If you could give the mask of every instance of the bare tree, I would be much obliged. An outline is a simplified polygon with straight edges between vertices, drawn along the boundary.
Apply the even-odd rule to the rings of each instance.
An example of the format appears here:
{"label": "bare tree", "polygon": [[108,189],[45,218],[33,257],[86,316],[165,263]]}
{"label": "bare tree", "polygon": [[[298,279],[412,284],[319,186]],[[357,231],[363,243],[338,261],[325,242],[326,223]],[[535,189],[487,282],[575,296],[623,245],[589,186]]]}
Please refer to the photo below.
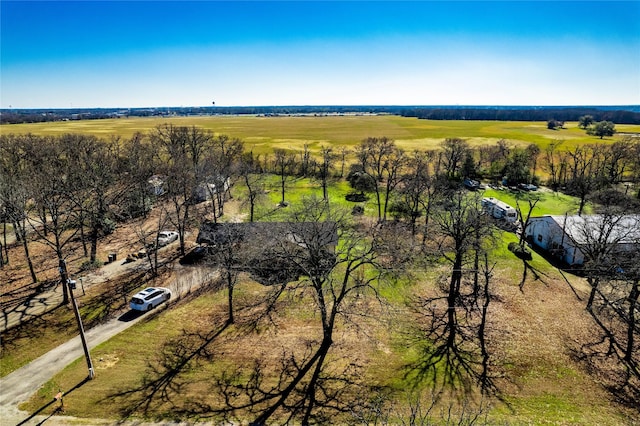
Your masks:
{"label": "bare tree", "polygon": [[474,384],[480,384],[485,392],[493,387],[487,368],[489,353],[486,343],[486,328],[489,297],[489,280],[491,271],[486,260],[484,268],[485,284],[480,292],[478,277],[481,273],[479,258],[491,227],[482,214],[479,197],[470,198],[462,192],[458,192],[441,204],[434,214],[434,218],[439,228],[438,242],[440,246],[440,254],[450,263],[451,269],[447,279],[448,283],[441,286],[444,293],[419,299],[415,305],[416,313],[426,320],[426,325],[418,327],[416,338],[424,349],[419,359],[408,367],[407,376],[419,382],[429,380],[434,389],[468,392]]}
{"label": "bare tree", "polygon": [[[603,335],[600,344],[608,343],[606,351],[601,354],[606,358],[613,357],[621,363],[616,366],[617,373],[613,370],[603,371],[603,379],[612,383],[611,388],[621,400],[631,401],[631,406],[636,406],[635,402],[640,394],[640,364],[638,338],[640,331],[638,324],[638,304],[640,296],[640,269],[638,265],[637,258],[640,253],[640,220],[637,215],[617,216],[621,212],[618,206],[614,212],[610,212],[610,206],[605,206],[602,216],[596,216],[592,222],[580,224],[580,240],[588,233],[591,237],[590,244],[580,246],[589,259],[586,265],[587,280],[592,286],[587,308],[602,331]],[[603,263],[599,263],[591,260],[592,256]],[[598,234],[607,234],[606,239]],[[582,351],[587,354],[585,344]]]}
{"label": "bare tree", "polygon": [[537,144],[531,144],[527,146],[526,151],[529,157],[529,161],[531,168],[531,176],[532,180],[536,178],[537,164],[538,160],[541,150]]}
{"label": "bare tree", "polygon": [[271,294],[263,299],[265,312],[259,318],[266,318],[268,312],[282,307],[282,303],[274,304],[275,300],[283,301],[283,293],[288,292],[300,295],[309,295],[313,310],[317,313],[318,325],[321,331],[319,340],[310,340],[308,350],[303,354],[287,354],[283,355],[282,372],[276,374],[276,385],[265,379],[259,363],[252,369],[241,373],[247,379],[239,383],[238,375],[220,377],[219,386],[228,405],[221,411],[233,411],[250,409],[257,412],[252,424],[261,425],[266,424],[277,414],[288,421],[309,424],[330,419],[329,413],[345,411],[353,401],[348,395],[346,389],[355,386],[353,373],[347,371],[333,372],[328,356],[335,342],[334,332],[338,323],[350,317],[357,318],[358,314],[351,306],[354,299],[368,291],[376,293],[375,285],[379,278],[375,271],[376,260],[375,239],[366,238],[346,223],[349,216],[346,212],[337,212],[322,199],[311,198],[305,200],[291,212],[291,221],[281,224],[264,224],[275,226],[260,250],[275,262],[296,270],[303,276],[297,283],[273,285]]}
{"label": "bare tree", "polygon": [[341,178],[344,177],[345,168],[346,164],[346,158],[350,151],[349,149],[343,146],[338,149],[340,154],[340,173],[339,177]]}
{"label": "bare tree", "polygon": [[249,204],[249,221],[253,222],[255,218],[255,210],[258,203],[264,192],[264,176],[259,166],[253,157],[252,153],[244,155],[239,166],[239,173],[244,184],[247,189],[247,201]]}
{"label": "bare tree", "polygon": [[574,239],[585,258],[585,264],[587,280],[591,286],[591,290],[586,309],[591,310],[602,276],[610,274],[617,263],[614,259],[618,252],[630,239],[634,238],[640,228],[637,218],[628,215],[612,206],[602,210],[600,214],[583,217],[571,225]]}
{"label": "bare tree", "polygon": [[602,166],[602,148],[595,145],[589,146],[577,146],[572,150],[567,152],[569,160],[568,165],[569,179],[566,184],[570,193],[574,194],[581,200],[578,209],[578,216],[582,215],[587,198],[590,194],[601,186],[603,169]]}
{"label": "bare tree", "polygon": [[412,156],[407,158],[406,174],[402,178],[402,183],[399,191],[406,206],[410,221],[412,233],[415,237],[417,230],[417,219],[424,214],[424,230],[423,234],[426,238],[427,231],[431,209],[436,187],[432,170],[433,152],[429,152],[415,151]]}
{"label": "bare tree", "polygon": [[231,188],[233,177],[239,173],[239,165],[244,148],[244,144],[241,140],[229,137],[225,135],[219,135],[212,140],[212,145],[205,155],[204,176],[204,180],[211,202],[213,221],[217,222],[218,218],[224,214],[224,205],[227,198],[231,196]]}
{"label": "bare tree", "polygon": [[281,196],[281,200],[279,205],[283,207],[287,205],[285,201],[285,193],[286,183],[290,175],[292,174],[295,163],[295,156],[285,150],[281,149],[274,149],[274,166],[277,173],[280,177]]}
{"label": "bare tree", "polygon": [[6,219],[14,225],[14,231],[16,235],[16,240],[22,243],[30,274],[33,283],[37,283],[37,277],[29,250],[29,239],[27,233],[27,213],[31,196],[27,182],[29,181],[28,160],[30,149],[37,147],[38,143],[31,143],[35,136],[30,135],[24,136],[0,135],[0,201],[3,207],[4,225],[5,229],[3,233],[5,256],[2,263],[9,262],[7,244]]}
{"label": "bare tree", "polygon": [[[33,198],[34,212],[27,212],[27,216],[30,226],[39,237],[38,241],[44,244],[52,250],[61,266],[65,262],[67,246],[74,238],[80,229],[74,223],[76,205],[70,196],[76,188],[73,188],[70,176],[70,170],[74,165],[73,159],[67,157],[55,139],[47,139],[39,138],[38,147],[31,154],[29,158],[30,192]],[[60,277],[63,284],[63,304],[69,303],[69,295],[66,283],[66,271],[59,267]]]}
{"label": "bare tree", "polygon": [[328,184],[329,174],[333,164],[334,156],[331,148],[321,146],[322,158],[322,163],[320,167],[320,174],[321,184],[323,192],[323,199],[328,202]]}
{"label": "bare tree", "polygon": [[[396,147],[394,141],[386,137],[377,138],[373,137],[369,137],[361,142],[357,149],[357,155],[363,172],[372,177],[376,182],[375,189],[378,212],[378,219],[385,222],[391,192],[399,183],[401,174],[401,170],[405,163],[404,158],[404,152]],[[382,190],[380,185],[384,185]]]}
{"label": "bare tree", "polygon": [[170,217],[171,223],[175,226],[179,236],[180,254],[185,255],[185,234],[190,222],[191,207],[194,203],[194,192],[201,181],[204,150],[209,147],[211,139],[211,133],[195,127],[176,127],[172,125],[164,125],[156,128],[151,137],[165,166],[164,173],[166,177],[166,191],[172,206]]}
{"label": "bare tree", "polygon": [[557,151],[558,147],[562,144],[562,141],[553,141],[547,145],[544,151],[544,162],[545,168],[549,176],[549,184],[555,191],[559,185],[559,173],[557,161]]}
{"label": "bare tree", "polygon": [[148,210],[150,210],[152,201],[152,196],[160,195],[164,191],[163,187],[164,183],[163,178],[157,177],[156,181],[157,187],[153,187],[149,182],[158,170],[158,164],[159,159],[157,155],[156,149],[150,142],[148,137],[140,133],[135,133],[131,138],[123,143],[123,151],[125,173],[123,177],[127,180],[128,192],[123,196],[125,197],[121,211],[117,214],[126,219],[135,218],[141,216],[146,218]]}
{"label": "bare tree", "polygon": [[253,257],[255,250],[247,249],[254,246],[257,242],[247,237],[247,230],[252,223],[240,223],[242,224],[205,222],[201,227],[198,242],[207,244],[206,261],[208,265],[219,268],[223,277],[226,287],[228,304],[227,309],[228,315],[225,325],[235,324],[234,313],[234,289],[240,272],[250,268],[249,264],[255,261]]}
{"label": "bare tree", "polygon": [[469,147],[465,140],[457,138],[447,138],[442,144],[444,165],[448,179],[453,179],[457,177],[459,170],[468,151]]}
{"label": "bare tree", "polygon": [[631,137],[625,137],[606,147],[606,152],[604,157],[607,180],[609,184],[615,184],[621,182],[628,167],[633,160],[633,143]]}
{"label": "bare tree", "polygon": [[306,142],[303,146],[303,152],[301,153],[300,164],[300,175],[307,178],[310,172],[311,158],[311,154],[309,148],[309,146]]}
{"label": "bare tree", "polygon": [[482,146],[478,148],[479,154],[479,167],[483,167],[486,173],[490,178],[492,182],[497,183],[501,182],[504,168],[511,152],[506,140],[501,139],[494,145]]}
{"label": "bare tree", "polygon": [[[134,227],[134,231],[138,242],[142,248],[138,253],[132,255],[136,257],[141,254],[148,262],[151,273],[154,277],[158,275],[159,270],[158,243],[160,233],[169,222],[169,218],[167,213],[164,209],[160,209],[157,216],[157,220],[153,222],[151,227],[147,227],[145,218],[138,219]],[[136,259],[127,259],[131,261]]]}
{"label": "bare tree", "polygon": [[629,151],[630,163],[629,165],[631,177],[631,181],[635,184],[636,188],[636,198],[640,200],[640,141],[636,140],[631,146]]}
{"label": "bare tree", "polygon": [[[537,204],[541,200],[540,196],[528,194],[524,196],[520,195],[516,197],[516,207],[517,215],[520,226],[520,232],[519,245],[524,248],[525,242],[525,231],[529,225],[530,219]],[[525,217],[522,207],[520,206],[520,202],[523,198],[528,204],[528,209]]]}
{"label": "bare tree", "polygon": [[627,340],[626,345],[624,348],[624,355],[623,359],[628,363],[634,362],[634,355],[638,353],[637,343],[635,338],[638,333],[638,318],[636,317],[639,304],[640,292],[640,275],[636,264],[635,268],[629,270],[629,274],[627,276],[627,281],[629,288],[627,300],[628,300],[627,315]]}
{"label": "bare tree", "polygon": [[[68,155],[77,160],[71,174],[75,189],[72,196],[76,203],[82,219],[86,219],[89,230],[90,251],[89,255],[91,264],[96,263],[98,241],[100,236],[112,232],[114,226],[113,221],[113,211],[133,185],[119,177],[125,174],[126,170],[120,167],[121,154],[119,137],[107,142],[83,135],[77,135],[66,139],[65,144]],[[80,225],[84,225],[82,220]]]}

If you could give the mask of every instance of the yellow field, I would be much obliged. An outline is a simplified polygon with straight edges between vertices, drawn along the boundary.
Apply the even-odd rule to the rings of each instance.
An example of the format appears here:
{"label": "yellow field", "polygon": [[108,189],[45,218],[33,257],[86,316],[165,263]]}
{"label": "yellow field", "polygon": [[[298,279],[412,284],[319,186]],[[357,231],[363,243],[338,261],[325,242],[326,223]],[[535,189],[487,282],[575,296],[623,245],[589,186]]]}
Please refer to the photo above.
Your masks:
{"label": "yellow field", "polygon": [[[137,132],[147,133],[157,126],[168,123],[180,126],[197,126],[219,134],[224,134],[242,139],[248,148],[257,153],[270,151],[275,148],[300,150],[306,143],[311,151],[317,151],[320,146],[354,146],[365,138],[386,136],[395,140],[397,145],[407,150],[436,148],[445,138],[465,138],[472,146],[492,144],[501,139],[506,139],[511,146],[525,146],[533,142],[543,148],[553,140],[564,140],[567,147],[583,143],[612,142],[622,136],[602,139],[586,135],[585,131],[578,128],[576,122],[568,122],[562,130],[548,130],[545,122],[514,122],[504,121],[424,120],[390,115],[370,116],[347,115],[343,116],[292,116],[270,117],[248,116],[218,116],[131,118],[71,121],[6,125],[0,126],[0,134],[19,134],[32,133],[40,135],[58,135],[66,133],[86,133],[109,139],[113,134],[127,139]],[[640,125],[616,125],[618,132],[640,133]]]}

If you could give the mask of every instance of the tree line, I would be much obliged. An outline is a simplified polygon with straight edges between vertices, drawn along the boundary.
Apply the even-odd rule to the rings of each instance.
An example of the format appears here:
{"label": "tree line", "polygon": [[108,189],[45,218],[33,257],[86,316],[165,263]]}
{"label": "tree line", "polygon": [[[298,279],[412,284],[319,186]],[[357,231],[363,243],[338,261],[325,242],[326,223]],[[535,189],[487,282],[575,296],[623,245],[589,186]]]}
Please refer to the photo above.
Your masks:
{"label": "tree line", "polygon": [[473,108],[461,107],[459,108],[416,108],[403,111],[403,116],[434,120],[486,120],[509,121],[547,121],[552,120],[561,122],[570,121],[577,121],[584,115],[592,116],[597,121],[609,121],[621,124],[640,124],[640,111],[628,109],[604,109],[580,107],[544,107],[533,109],[525,107],[519,108]]}
{"label": "tree line", "polygon": [[265,115],[270,116],[302,114],[306,115],[347,114],[396,114],[401,116],[435,120],[487,120],[510,121],[578,121],[581,116],[590,115],[597,121],[609,121],[621,124],[640,124],[640,110],[639,106],[549,107],[533,107],[529,106],[515,107],[487,106],[427,106],[421,107],[364,105],[356,106],[327,105],[327,106],[245,106],[168,107],[160,108],[131,108],[109,109],[105,108],[67,109],[0,109],[0,124],[11,124],[83,119],[99,119],[125,117],[212,115]]}

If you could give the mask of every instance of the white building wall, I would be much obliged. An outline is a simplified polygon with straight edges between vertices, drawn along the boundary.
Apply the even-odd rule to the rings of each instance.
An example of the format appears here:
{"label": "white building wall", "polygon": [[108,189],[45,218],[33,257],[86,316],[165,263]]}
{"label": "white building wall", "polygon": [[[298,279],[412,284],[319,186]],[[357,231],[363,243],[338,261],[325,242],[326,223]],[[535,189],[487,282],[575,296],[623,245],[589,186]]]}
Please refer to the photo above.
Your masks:
{"label": "white building wall", "polygon": [[556,256],[562,253],[560,257],[563,261],[570,265],[580,265],[584,263],[584,256],[580,250],[576,246],[573,241],[551,217],[546,216],[538,218],[531,218],[529,223],[525,231],[525,236],[530,238],[533,244]]}

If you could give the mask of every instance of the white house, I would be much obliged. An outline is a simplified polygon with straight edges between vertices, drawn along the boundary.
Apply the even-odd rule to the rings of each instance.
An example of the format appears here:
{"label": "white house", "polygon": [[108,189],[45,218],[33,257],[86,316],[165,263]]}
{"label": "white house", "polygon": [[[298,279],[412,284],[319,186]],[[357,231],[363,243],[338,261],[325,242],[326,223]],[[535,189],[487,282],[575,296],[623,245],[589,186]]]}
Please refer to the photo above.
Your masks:
{"label": "white house", "polygon": [[640,247],[640,215],[631,215],[608,217],[600,215],[589,215],[585,216],[553,216],[531,217],[525,231],[525,236],[527,240],[570,265],[582,265],[585,260],[585,251],[586,247],[604,243],[615,244],[615,251],[624,253]]}

